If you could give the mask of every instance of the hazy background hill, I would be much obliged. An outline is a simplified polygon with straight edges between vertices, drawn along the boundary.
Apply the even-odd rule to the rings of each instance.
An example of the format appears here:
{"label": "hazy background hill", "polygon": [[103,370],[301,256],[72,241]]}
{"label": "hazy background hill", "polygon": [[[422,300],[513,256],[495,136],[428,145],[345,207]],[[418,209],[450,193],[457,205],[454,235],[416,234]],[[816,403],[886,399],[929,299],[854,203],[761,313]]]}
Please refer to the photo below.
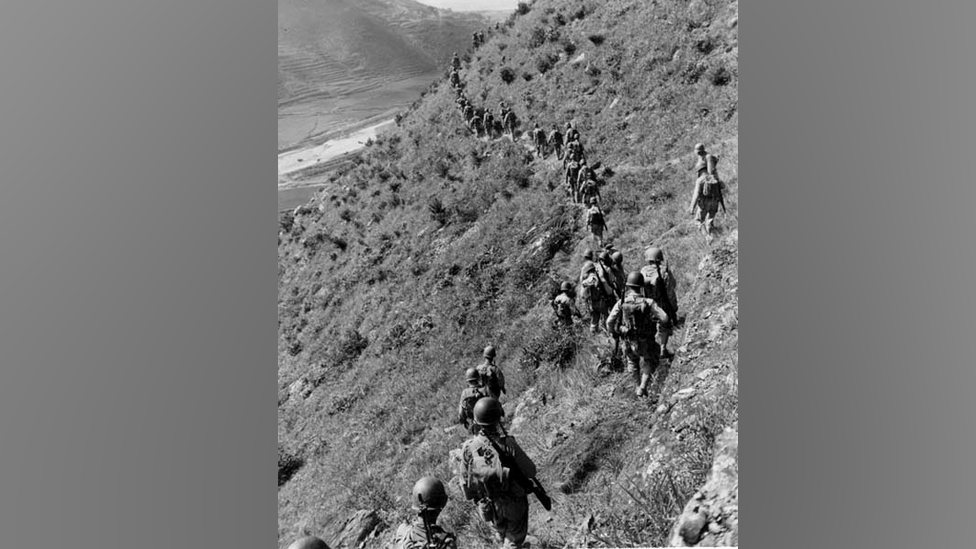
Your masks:
{"label": "hazy background hill", "polygon": [[278,68],[279,150],[293,146],[304,140],[325,135],[389,113],[410,103],[444,69],[453,51],[461,51],[470,45],[471,33],[486,26],[486,20],[476,14],[440,10],[411,0],[278,0]]}
{"label": "hazy background hill", "polygon": [[[738,3],[734,0],[538,0],[519,9],[481,48],[468,52],[461,74],[468,95],[479,108],[508,101],[523,123],[516,140],[476,138],[467,131],[455,107],[453,91],[442,80],[402,114],[397,128],[328,178],[307,206],[282,218],[279,245],[278,348],[279,546],[306,532],[322,536],[333,546],[375,549],[410,512],[409,490],[417,478],[430,473],[451,480],[450,454],[466,437],[454,420],[465,368],[479,362],[484,345],[495,344],[509,386],[502,399],[509,428],[540,467],[540,479],[556,500],[551,514],[532,502],[529,526],[535,548],[661,546],[674,541],[711,545],[737,545],[738,263]],[[677,278],[680,315],[686,320],[671,339],[678,356],[658,374],[648,399],[634,397],[634,383],[608,356],[612,341],[583,329],[571,335],[551,327],[549,303],[562,281],[577,280],[583,252],[591,247],[581,207],[566,202],[557,160],[533,158],[520,134],[537,120],[547,128],[570,120],[579,128],[590,159],[597,162],[609,238],[623,254],[626,270],[639,268],[646,245],[661,245]],[[729,188],[715,243],[704,243],[687,212],[694,163],[693,146],[699,140],[720,157],[719,171]],[[459,535],[461,547],[490,547],[490,532],[452,481],[442,523]]]}

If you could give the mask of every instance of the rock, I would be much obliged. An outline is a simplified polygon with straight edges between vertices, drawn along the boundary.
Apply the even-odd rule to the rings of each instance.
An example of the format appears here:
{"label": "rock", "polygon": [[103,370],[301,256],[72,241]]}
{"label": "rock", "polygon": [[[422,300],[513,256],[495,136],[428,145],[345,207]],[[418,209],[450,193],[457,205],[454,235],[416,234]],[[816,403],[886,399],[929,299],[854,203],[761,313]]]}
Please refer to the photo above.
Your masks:
{"label": "rock", "polygon": [[697,511],[685,516],[679,529],[679,533],[683,541],[689,545],[696,545],[700,539],[702,531],[706,527],[707,520],[704,514],[699,511]]}
{"label": "rock", "polygon": [[733,29],[737,27],[738,20],[738,16],[736,15],[734,16],[733,16],[727,21],[727,25],[729,29]]}
{"label": "rock", "polygon": [[716,522],[710,522],[707,528],[710,533],[714,534],[718,534],[722,532],[723,530],[721,526]]}

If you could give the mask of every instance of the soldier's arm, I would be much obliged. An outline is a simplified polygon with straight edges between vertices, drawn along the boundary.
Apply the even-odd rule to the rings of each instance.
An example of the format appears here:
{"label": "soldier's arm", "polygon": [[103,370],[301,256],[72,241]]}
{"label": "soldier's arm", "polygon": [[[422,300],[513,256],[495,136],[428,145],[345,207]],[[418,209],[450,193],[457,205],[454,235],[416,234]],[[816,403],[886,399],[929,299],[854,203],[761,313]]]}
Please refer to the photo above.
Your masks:
{"label": "soldier's arm", "polygon": [[620,301],[617,301],[612,308],[607,318],[606,325],[607,328],[610,333],[616,335],[619,323],[620,309]]}
{"label": "soldier's arm", "polygon": [[698,202],[698,198],[700,193],[701,183],[701,178],[697,178],[695,183],[690,204],[689,211],[692,215],[694,212],[694,210]]}
{"label": "soldier's arm", "polygon": [[654,317],[658,324],[658,330],[669,334],[672,326],[672,321],[667,312],[652,300],[648,299],[648,303],[652,311]]}

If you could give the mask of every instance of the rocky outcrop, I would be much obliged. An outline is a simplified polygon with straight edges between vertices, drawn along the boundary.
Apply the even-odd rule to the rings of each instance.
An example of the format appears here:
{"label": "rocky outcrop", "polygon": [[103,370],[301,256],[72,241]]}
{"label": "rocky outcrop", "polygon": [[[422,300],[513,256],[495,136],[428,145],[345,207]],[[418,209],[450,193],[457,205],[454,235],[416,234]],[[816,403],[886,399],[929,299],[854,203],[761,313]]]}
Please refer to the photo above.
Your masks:
{"label": "rocky outcrop", "polygon": [[708,481],[686,505],[673,530],[669,545],[677,547],[689,546],[710,547],[738,546],[738,423],[721,433],[716,441],[715,456]]}

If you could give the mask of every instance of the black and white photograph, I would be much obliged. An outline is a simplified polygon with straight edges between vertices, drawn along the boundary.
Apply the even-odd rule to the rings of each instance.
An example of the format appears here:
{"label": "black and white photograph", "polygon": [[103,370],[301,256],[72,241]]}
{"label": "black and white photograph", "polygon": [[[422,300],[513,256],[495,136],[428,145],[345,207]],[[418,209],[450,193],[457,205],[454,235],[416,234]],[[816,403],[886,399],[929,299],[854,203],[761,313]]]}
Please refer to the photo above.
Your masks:
{"label": "black and white photograph", "polygon": [[738,501],[738,2],[725,0],[278,0],[278,332],[277,336],[278,548],[283,549],[738,547]]}

